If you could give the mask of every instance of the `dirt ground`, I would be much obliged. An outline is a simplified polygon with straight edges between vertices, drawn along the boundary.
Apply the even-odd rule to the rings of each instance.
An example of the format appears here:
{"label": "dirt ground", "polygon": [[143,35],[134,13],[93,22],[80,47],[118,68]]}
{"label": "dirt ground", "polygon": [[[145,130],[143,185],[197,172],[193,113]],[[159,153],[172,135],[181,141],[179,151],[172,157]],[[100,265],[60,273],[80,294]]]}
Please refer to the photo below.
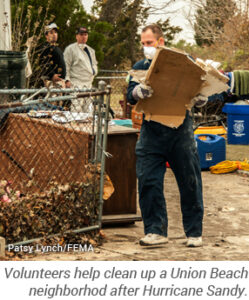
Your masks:
{"label": "dirt ground", "polygon": [[[249,255],[248,251],[249,243],[249,177],[243,176],[237,173],[233,173],[218,175],[212,174],[208,171],[202,171],[203,183],[204,206],[205,208],[203,238],[204,245],[200,248],[186,248],[184,244],[185,238],[182,227],[180,210],[178,189],[172,171],[168,168],[165,178],[165,195],[168,209],[169,225],[169,243],[163,246],[155,247],[141,247],[138,242],[143,235],[143,222],[137,222],[131,225],[123,225],[102,228],[106,237],[102,246],[94,248],[94,252],[68,253],[50,253],[33,256],[27,256],[22,258],[26,260],[107,260],[111,261],[116,260],[181,260],[185,261],[198,260],[249,260]],[[249,146],[235,145],[227,145],[226,151],[228,160],[242,160],[249,157]]]}

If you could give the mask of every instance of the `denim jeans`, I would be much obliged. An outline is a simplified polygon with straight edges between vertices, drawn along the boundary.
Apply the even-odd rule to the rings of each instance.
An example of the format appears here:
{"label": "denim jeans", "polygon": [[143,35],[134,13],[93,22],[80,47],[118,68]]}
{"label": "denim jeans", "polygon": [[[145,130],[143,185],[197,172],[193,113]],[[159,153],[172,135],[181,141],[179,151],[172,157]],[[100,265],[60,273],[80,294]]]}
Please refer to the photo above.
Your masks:
{"label": "denim jeans", "polygon": [[145,234],[154,233],[167,236],[168,222],[165,198],[164,197],[164,177],[166,170],[166,162],[168,161],[175,176],[179,188],[183,227],[187,237],[197,237],[202,235],[203,205],[201,172],[198,154],[192,126],[192,118],[187,111],[186,117],[182,125],[177,128],[168,127],[153,121],[143,121],[139,139],[136,145],[136,157],[137,155],[136,169],[138,180],[139,200],[144,226],[144,230]]}

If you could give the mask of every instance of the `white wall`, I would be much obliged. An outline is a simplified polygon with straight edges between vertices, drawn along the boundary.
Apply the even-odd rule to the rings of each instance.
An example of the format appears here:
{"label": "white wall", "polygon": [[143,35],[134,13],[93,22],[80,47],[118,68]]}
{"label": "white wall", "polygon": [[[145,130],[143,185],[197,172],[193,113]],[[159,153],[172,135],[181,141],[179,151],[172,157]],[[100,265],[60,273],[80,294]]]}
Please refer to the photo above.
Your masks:
{"label": "white wall", "polygon": [[10,5],[10,0],[0,0],[0,50],[10,50],[12,49],[11,44],[11,24]]}

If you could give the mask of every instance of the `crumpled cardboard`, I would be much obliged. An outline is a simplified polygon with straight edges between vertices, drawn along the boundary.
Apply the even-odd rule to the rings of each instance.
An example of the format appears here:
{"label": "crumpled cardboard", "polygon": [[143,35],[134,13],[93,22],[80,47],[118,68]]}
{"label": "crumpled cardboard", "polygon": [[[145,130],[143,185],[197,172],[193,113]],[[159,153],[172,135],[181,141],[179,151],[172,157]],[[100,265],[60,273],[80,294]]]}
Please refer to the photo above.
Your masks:
{"label": "crumpled cardboard", "polygon": [[221,93],[229,88],[227,84],[228,78],[210,65],[206,65],[203,61],[199,60],[196,62],[187,54],[177,50],[164,47],[159,47],[149,69],[145,71],[141,70],[132,70],[130,73],[133,81],[150,85],[154,92],[150,98],[139,100],[135,107],[136,112],[143,112],[145,115],[145,119],[155,121],[170,127],[179,127],[183,122],[187,109],[189,110],[193,106],[192,99],[200,93],[207,97],[216,93]]}
{"label": "crumpled cardboard", "polygon": [[103,200],[108,200],[114,192],[114,187],[112,182],[110,178],[107,174],[104,174],[104,179],[103,196]]}
{"label": "crumpled cardboard", "polygon": [[229,79],[228,77],[224,75],[215,68],[212,61],[211,60],[209,65],[207,62],[209,60],[204,61],[198,58],[197,57],[196,62],[196,63],[206,71],[205,80],[199,92],[201,94],[206,97],[210,96],[214,94],[218,94],[230,88],[227,84],[227,83]]}

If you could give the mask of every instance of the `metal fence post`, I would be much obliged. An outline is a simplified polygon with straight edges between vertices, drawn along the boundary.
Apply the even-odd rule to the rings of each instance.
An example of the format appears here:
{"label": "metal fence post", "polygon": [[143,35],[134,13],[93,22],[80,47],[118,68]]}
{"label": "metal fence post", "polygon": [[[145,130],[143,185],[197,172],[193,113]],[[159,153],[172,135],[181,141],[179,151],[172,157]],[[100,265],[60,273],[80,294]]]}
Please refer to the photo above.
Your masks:
{"label": "metal fence post", "polygon": [[106,153],[108,134],[108,126],[109,118],[110,102],[111,86],[108,85],[107,87],[108,93],[106,97],[105,109],[104,120],[104,127],[103,138],[102,147],[101,162],[101,166],[100,185],[100,198],[99,217],[99,225],[101,226],[102,221],[103,203],[103,195],[104,181],[105,163],[106,157]]}
{"label": "metal fence post", "polygon": [[[100,95],[98,100],[99,100],[98,104],[97,119],[97,124],[96,141],[96,145],[97,149],[96,154],[97,155],[96,158],[97,162],[101,162],[101,156],[102,148],[101,150],[102,140],[102,133],[103,119],[102,110],[104,103],[104,95]],[[98,89],[101,91],[104,91],[105,89],[106,84],[105,81],[101,80],[98,85]]]}

